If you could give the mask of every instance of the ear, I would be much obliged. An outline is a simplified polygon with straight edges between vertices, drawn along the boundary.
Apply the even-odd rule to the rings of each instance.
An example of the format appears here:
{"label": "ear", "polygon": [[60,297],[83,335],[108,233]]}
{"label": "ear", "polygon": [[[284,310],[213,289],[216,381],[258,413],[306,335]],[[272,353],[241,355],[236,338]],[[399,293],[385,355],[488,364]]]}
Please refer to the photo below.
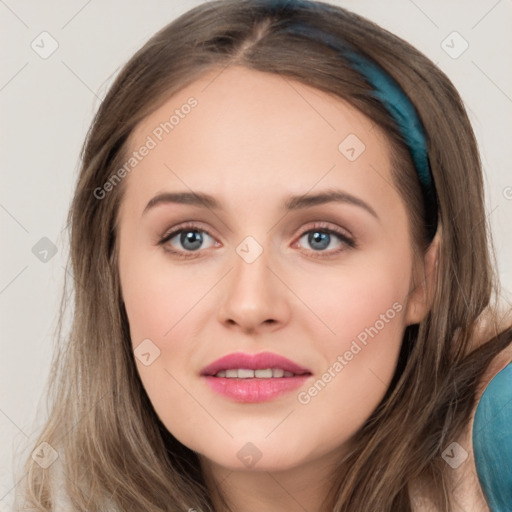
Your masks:
{"label": "ear", "polygon": [[413,286],[410,292],[406,308],[405,317],[406,326],[419,323],[426,316],[430,309],[433,295],[436,286],[439,246],[441,237],[439,229],[423,257],[416,263],[413,275]]}

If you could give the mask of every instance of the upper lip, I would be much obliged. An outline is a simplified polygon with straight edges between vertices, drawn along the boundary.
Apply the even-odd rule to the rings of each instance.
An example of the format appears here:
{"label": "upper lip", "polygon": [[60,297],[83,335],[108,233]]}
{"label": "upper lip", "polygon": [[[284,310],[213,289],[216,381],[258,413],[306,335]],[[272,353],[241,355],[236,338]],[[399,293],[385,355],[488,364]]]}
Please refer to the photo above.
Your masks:
{"label": "upper lip", "polygon": [[278,368],[297,374],[311,374],[310,370],[302,367],[290,360],[277,354],[269,352],[264,352],[256,354],[244,353],[239,352],[226,355],[216,360],[201,370],[201,375],[206,376],[215,376],[220,370],[235,369],[251,369],[255,370],[259,369]]}

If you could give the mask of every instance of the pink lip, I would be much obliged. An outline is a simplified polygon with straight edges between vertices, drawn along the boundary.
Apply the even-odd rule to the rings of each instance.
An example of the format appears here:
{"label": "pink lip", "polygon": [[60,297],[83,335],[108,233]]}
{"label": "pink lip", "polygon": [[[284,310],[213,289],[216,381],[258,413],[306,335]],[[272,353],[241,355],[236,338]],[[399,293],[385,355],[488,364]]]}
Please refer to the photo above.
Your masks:
{"label": "pink lip", "polygon": [[[278,397],[303,385],[306,380],[312,375],[310,371],[283,357],[269,352],[255,354],[233,353],[215,361],[201,370],[201,375],[206,378],[206,382],[213,391],[239,402],[253,403],[270,400]],[[293,377],[271,378],[226,378],[213,376],[219,371],[233,368],[254,369],[279,368],[297,374]]]}
{"label": "pink lip", "polygon": [[227,378],[208,376],[205,377],[207,383],[212,390],[220,394],[239,402],[253,403],[267,401],[278,397],[303,385],[305,381],[311,377],[311,374],[282,378],[267,378],[269,379],[257,378],[251,379]]}
{"label": "pink lip", "polygon": [[279,368],[297,374],[311,373],[310,370],[302,367],[292,361],[277,354],[269,352],[265,352],[254,354],[242,353],[235,353],[229,354],[215,361],[201,370],[201,375],[206,376],[213,376],[219,371],[229,369],[236,369],[240,368],[247,369],[254,369]]}

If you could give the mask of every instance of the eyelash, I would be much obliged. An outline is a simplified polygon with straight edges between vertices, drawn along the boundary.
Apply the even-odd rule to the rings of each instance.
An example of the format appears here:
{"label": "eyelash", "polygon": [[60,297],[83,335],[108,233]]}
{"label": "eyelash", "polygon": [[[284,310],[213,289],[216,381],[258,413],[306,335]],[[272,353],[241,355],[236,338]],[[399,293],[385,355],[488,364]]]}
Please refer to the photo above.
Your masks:
{"label": "eyelash", "polygon": [[[348,249],[358,248],[354,239],[348,236],[340,230],[330,227],[326,223],[318,222],[313,224],[309,229],[305,230],[298,236],[299,241],[304,235],[313,231],[317,231],[326,234],[337,236],[340,241],[347,246],[333,251],[307,251],[314,254],[314,258],[320,258],[324,259],[332,257]],[[200,226],[194,223],[186,223],[179,226],[171,232],[163,235],[158,242],[158,246],[163,246],[165,250],[174,256],[180,259],[189,259],[198,258],[197,254],[202,250],[192,251],[178,251],[165,245],[177,235],[183,232],[190,231],[196,231],[201,233],[205,233],[212,238],[214,238],[205,230],[200,228]],[[318,255],[323,253],[327,255]]]}

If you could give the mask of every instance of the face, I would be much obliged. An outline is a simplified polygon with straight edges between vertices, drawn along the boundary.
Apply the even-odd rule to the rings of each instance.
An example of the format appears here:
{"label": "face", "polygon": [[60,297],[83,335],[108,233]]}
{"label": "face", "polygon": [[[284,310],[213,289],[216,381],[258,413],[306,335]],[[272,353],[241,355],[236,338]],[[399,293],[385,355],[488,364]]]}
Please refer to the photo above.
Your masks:
{"label": "face", "polygon": [[[394,372],[405,327],[423,314],[413,283],[416,268],[407,212],[392,182],[388,141],[370,120],[343,101],[287,78],[232,66],[221,73],[211,71],[176,94],[137,126],[129,145],[133,168],[124,179],[125,190],[119,213],[119,273],[138,373],[158,416],[175,438],[213,464],[232,469],[284,470],[344,453],[351,439],[383,398]],[[245,354],[248,358],[220,363],[214,370],[232,369],[226,376],[204,376],[204,369],[220,358],[231,354]],[[175,201],[169,194],[210,195],[209,202]],[[307,372],[294,368],[293,376],[282,376],[286,366],[285,358]],[[320,200],[327,192],[338,192],[330,201]],[[252,355],[274,354],[255,362]],[[236,368],[262,371],[236,373]]]}

